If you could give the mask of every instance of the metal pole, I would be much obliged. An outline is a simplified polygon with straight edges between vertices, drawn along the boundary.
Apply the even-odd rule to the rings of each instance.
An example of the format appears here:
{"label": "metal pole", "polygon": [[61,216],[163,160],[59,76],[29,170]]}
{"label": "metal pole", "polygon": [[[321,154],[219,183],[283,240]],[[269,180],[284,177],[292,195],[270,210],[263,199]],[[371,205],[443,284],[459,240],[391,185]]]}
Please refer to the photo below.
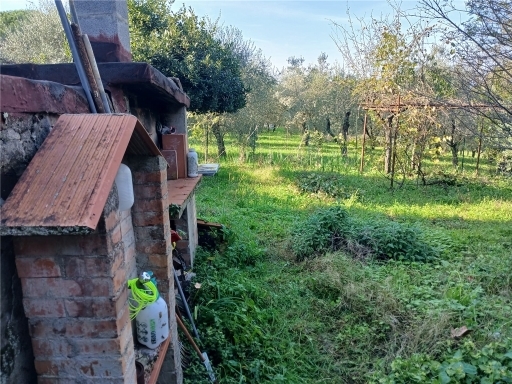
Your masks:
{"label": "metal pole", "polygon": [[200,341],[199,335],[194,323],[188,304],[180,283],[176,270],[173,269],[174,277],[179,293],[180,296],[182,300],[188,317],[191,323],[194,333],[194,334],[199,341]]}
{"label": "metal pole", "polygon": [[63,28],[71,50],[73,58],[78,74],[92,113],[97,113],[96,108],[93,101],[89,84],[88,84],[84,69],[82,65],[80,57],[75,44],[67,16],[65,11],[61,0],[55,0],[55,2],[61,21]]}

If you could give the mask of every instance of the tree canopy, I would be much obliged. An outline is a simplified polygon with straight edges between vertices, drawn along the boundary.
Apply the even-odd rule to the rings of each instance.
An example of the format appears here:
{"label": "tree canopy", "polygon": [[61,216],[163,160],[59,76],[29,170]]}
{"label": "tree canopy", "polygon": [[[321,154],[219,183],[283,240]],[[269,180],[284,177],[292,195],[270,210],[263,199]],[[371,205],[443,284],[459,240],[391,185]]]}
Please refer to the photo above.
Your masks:
{"label": "tree canopy", "polygon": [[182,7],[176,12],[170,12],[168,3],[163,0],[128,0],[132,52],[134,61],[146,61],[166,75],[180,78],[184,90],[191,99],[190,111],[201,113],[214,112],[220,113],[237,111],[245,105],[247,91],[241,78],[241,63],[232,50],[214,36],[214,26],[205,18],[200,19],[191,8]]}

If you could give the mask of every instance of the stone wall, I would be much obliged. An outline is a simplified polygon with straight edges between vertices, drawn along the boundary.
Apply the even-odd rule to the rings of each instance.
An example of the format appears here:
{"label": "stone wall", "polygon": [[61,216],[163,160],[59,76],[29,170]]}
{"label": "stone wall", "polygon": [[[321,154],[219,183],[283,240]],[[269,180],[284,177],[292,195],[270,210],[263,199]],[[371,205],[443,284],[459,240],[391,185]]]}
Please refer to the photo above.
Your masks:
{"label": "stone wall", "polygon": [[[32,383],[36,381],[36,375],[32,347],[28,330],[28,323],[24,313],[22,296],[21,281],[18,276],[14,260],[14,249],[12,236],[1,237],[1,264],[0,287],[1,291],[0,336],[0,383],[16,382],[23,383]],[[0,134],[1,202],[4,201],[58,119],[58,115],[46,113],[33,114],[1,112]]]}

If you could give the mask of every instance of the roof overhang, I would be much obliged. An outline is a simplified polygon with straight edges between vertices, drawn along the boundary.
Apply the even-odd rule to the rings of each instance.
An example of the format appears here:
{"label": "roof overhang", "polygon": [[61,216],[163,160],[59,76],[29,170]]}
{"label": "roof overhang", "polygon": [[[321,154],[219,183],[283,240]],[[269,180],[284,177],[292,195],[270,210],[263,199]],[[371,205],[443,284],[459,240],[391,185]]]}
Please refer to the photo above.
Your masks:
{"label": "roof overhang", "polygon": [[1,209],[1,220],[0,235],[28,235],[81,234],[92,232],[97,226],[124,154],[147,156],[163,156],[145,129],[135,116],[126,114],[69,114],[61,116],[41,147],[33,158]]}

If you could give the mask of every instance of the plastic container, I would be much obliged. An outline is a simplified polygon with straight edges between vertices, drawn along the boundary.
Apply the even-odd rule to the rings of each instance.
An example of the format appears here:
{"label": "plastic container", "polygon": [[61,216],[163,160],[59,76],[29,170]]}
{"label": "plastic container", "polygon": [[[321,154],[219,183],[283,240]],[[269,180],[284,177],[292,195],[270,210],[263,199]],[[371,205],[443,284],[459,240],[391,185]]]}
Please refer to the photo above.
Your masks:
{"label": "plastic container", "polygon": [[135,319],[136,325],[137,340],[142,344],[152,349],[157,348],[162,342],[166,340],[169,335],[169,317],[167,304],[163,298],[159,297],[155,302],[147,306],[138,313]]}
{"label": "plastic container", "polygon": [[119,210],[122,211],[129,210],[133,206],[134,202],[134,196],[132,176],[131,172],[128,166],[121,164],[115,178],[115,181],[118,193],[119,199]]}
{"label": "plastic container", "polygon": [[188,177],[192,178],[198,176],[198,156],[194,148],[189,148],[189,151],[187,155],[187,159]]}

